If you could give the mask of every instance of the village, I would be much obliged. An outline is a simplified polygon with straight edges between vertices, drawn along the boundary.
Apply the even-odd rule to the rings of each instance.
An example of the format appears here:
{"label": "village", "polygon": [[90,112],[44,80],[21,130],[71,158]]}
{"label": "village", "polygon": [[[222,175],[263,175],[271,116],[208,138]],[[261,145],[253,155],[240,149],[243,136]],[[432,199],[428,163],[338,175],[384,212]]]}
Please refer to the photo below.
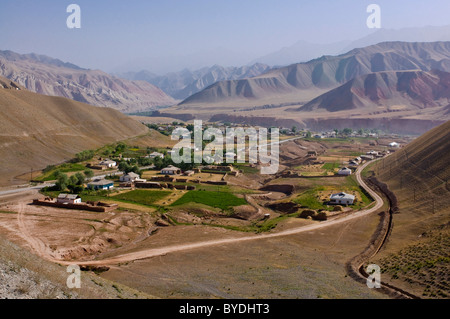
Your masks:
{"label": "village", "polygon": [[[120,143],[90,153],[87,159],[80,155],[81,165],[77,172],[61,173],[56,166],[46,175],[56,177],[54,184],[43,188],[41,192],[45,197],[33,201],[34,205],[50,206],[66,209],[109,212],[127,204],[138,210],[140,205],[152,208],[159,225],[174,226],[179,222],[195,224],[199,223],[248,231],[249,230],[273,229],[278,223],[288,217],[299,217],[319,221],[368,206],[373,201],[356,184],[352,176],[357,168],[364,163],[384,157],[398,149],[402,144],[369,132],[352,132],[337,138],[338,131],[317,133],[282,128],[280,139],[282,147],[281,157],[282,169],[268,179],[258,173],[260,164],[230,163],[176,165],[170,158],[174,151],[170,149],[142,149]],[[177,126],[162,124],[153,128],[169,132]],[[224,153],[224,157],[236,160],[236,153]],[[297,190],[308,188],[306,192]],[[319,184],[316,179],[324,181]],[[84,174],[79,171],[84,168]],[[75,185],[70,184],[76,180]]]}

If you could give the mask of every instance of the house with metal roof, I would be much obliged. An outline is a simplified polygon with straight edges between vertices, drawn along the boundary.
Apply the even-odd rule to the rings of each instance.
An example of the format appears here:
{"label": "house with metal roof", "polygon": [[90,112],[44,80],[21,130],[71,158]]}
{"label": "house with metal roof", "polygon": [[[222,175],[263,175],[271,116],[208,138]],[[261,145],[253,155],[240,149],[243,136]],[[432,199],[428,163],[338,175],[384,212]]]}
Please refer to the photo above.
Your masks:
{"label": "house with metal roof", "polygon": [[344,167],[342,168],[338,171],[338,175],[350,175],[352,174],[352,170],[350,168]]}
{"label": "house with metal roof", "polygon": [[181,169],[176,167],[172,165],[167,166],[169,167],[164,168],[161,170],[161,174],[168,175],[177,175],[181,174]]}
{"label": "house with metal roof", "polygon": [[108,190],[114,187],[114,182],[110,180],[102,179],[97,179],[93,181],[88,183],[88,188],[96,190]]}
{"label": "house with metal roof", "polygon": [[330,204],[335,204],[339,205],[340,204],[347,205],[351,205],[353,204],[355,200],[355,196],[353,195],[342,192],[334,194],[332,194],[330,198]]}

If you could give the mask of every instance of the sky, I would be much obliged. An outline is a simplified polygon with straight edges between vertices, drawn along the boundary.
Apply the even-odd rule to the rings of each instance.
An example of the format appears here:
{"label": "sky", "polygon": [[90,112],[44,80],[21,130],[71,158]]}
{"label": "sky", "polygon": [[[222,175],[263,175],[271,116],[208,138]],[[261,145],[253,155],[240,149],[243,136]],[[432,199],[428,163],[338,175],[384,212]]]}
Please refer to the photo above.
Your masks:
{"label": "sky", "polygon": [[[301,40],[316,43],[328,43],[346,40],[356,40],[373,32],[365,23],[369,14],[365,11],[369,4],[374,3],[380,5],[382,28],[397,29],[408,27],[437,26],[450,24],[450,0],[442,0],[296,0],[131,0],[127,1],[109,0],[38,0],[0,1],[0,50],[10,50],[20,53],[36,53],[48,55],[86,68],[101,69],[108,72],[147,68],[152,68],[156,74],[168,71],[172,62],[174,69],[190,65],[192,61],[202,59],[204,63],[231,64],[244,64],[256,58],[291,45]],[[67,5],[77,3],[81,9],[81,29],[68,29],[66,19],[71,14],[66,12]]]}

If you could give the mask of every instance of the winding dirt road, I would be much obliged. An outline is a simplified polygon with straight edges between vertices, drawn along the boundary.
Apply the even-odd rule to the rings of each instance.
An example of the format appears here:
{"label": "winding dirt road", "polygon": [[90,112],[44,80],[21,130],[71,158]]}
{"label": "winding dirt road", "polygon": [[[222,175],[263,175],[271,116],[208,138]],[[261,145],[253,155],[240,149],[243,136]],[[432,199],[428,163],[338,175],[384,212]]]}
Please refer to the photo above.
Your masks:
{"label": "winding dirt road", "polygon": [[361,176],[362,169],[374,161],[366,163],[358,168],[355,174],[358,182],[372,197],[375,201],[375,205],[368,209],[359,211],[341,218],[325,221],[311,225],[299,227],[275,233],[248,236],[244,237],[205,241],[189,244],[184,244],[144,250],[120,255],[102,260],[84,261],[75,261],[65,262],[67,261],[54,260],[50,255],[46,258],[55,262],[66,265],[73,264],[81,265],[105,266],[145,259],[177,252],[213,246],[230,244],[243,243],[247,241],[273,238],[298,234],[344,223],[357,218],[361,218],[377,211],[383,206],[383,200],[378,194],[366,185]]}

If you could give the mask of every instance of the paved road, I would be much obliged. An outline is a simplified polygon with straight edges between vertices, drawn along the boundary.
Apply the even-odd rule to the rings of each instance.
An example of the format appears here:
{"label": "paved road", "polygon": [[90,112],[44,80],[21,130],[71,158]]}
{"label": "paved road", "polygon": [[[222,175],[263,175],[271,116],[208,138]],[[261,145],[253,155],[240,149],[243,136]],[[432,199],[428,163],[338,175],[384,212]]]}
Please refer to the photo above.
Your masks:
{"label": "paved road", "polygon": [[373,161],[364,164],[355,172],[357,180],[364,189],[373,197],[375,204],[370,208],[353,213],[344,217],[312,224],[313,225],[304,226],[274,233],[248,236],[244,237],[232,238],[204,241],[196,243],[176,245],[139,251],[121,255],[107,259],[91,261],[72,261],[68,262],[54,261],[64,264],[93,265],[111,265],[159,256],[171,253],[219,245],[242,243],[248,241],[265,239],[291,235],[307,232],[347,222],[351,220],[364,217],[377,211],[383,206],[383,200],[379,195],[367,186],[360,175],[362,170]]}
{"label": "paved road", "polygon": [[41,185],[28,187],[11,189],[7,190],[0,191],[0,196],[25,192],[27,192],[31,190],[39,190],[47,186],[52,187],[50,186],[54,186],[54,184],[50,183],[46,183],[48,184],[43,184]]}

